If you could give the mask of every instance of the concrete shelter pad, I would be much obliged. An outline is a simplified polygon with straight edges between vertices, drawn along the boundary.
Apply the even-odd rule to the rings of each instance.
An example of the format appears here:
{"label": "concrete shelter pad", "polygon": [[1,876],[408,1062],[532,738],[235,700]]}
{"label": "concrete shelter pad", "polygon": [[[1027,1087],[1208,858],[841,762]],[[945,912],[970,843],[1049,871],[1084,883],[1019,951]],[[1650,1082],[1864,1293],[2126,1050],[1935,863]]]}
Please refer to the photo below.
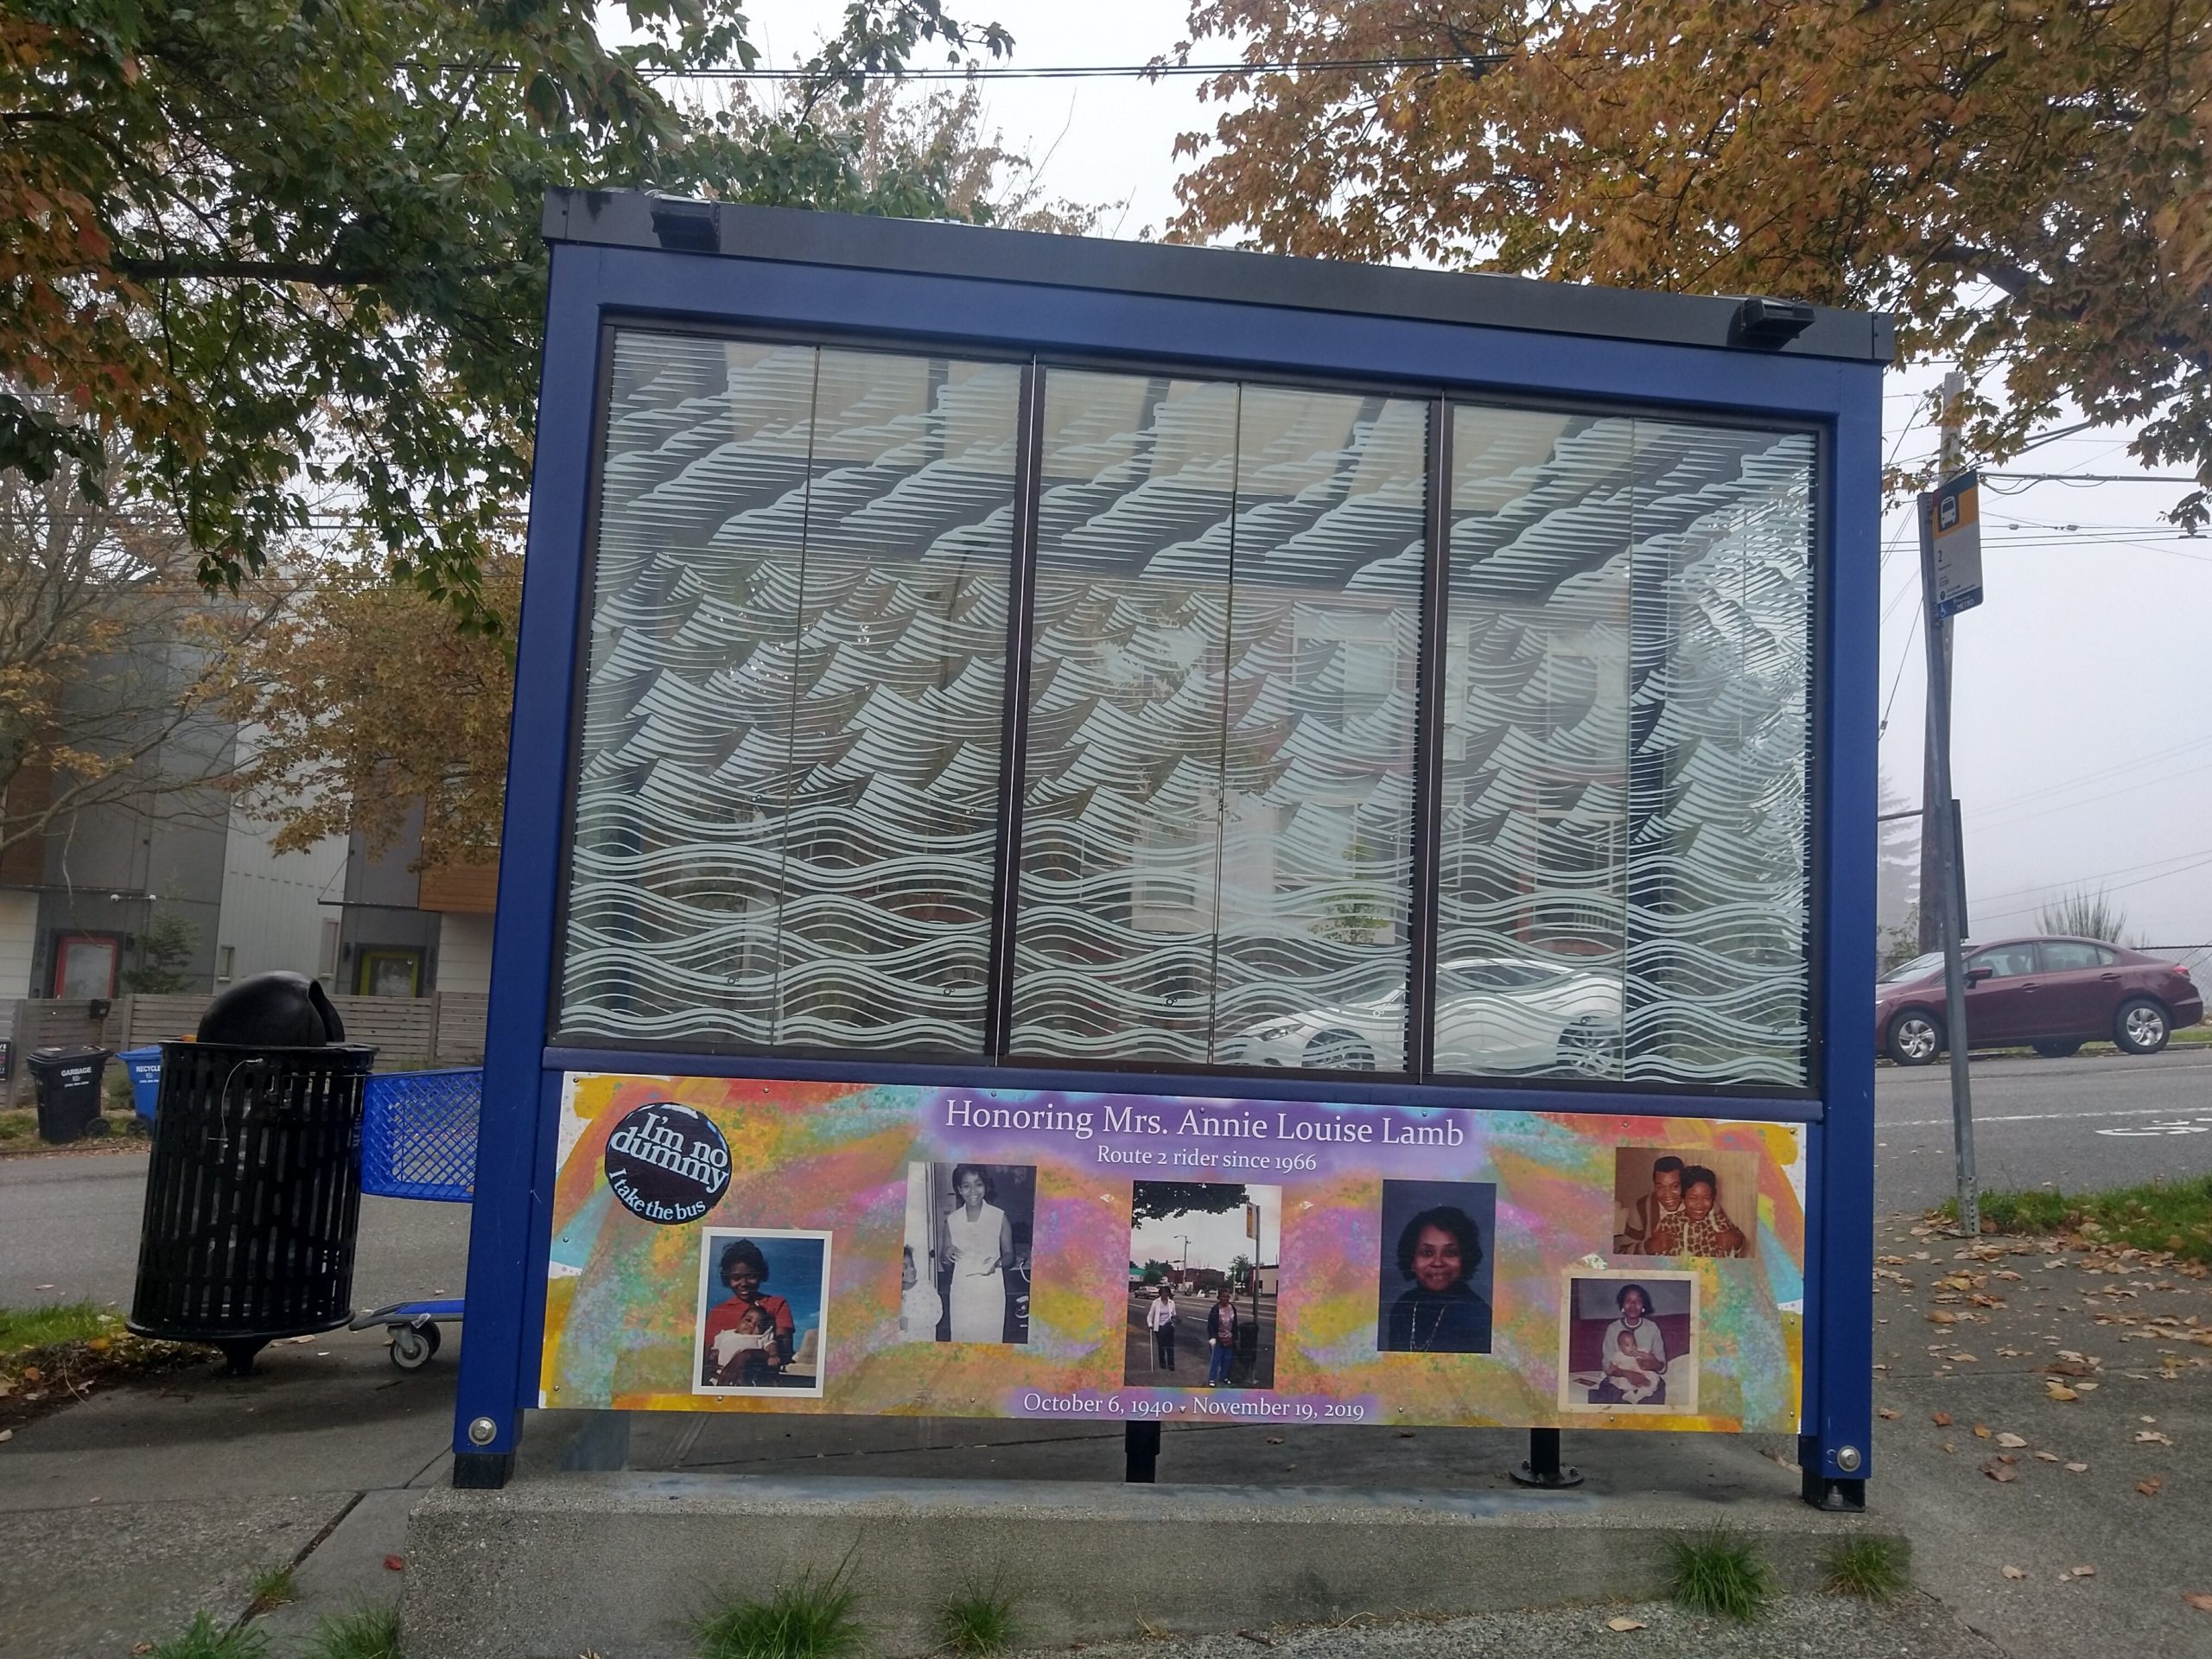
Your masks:
{"label": "concrete shelter pad", "polygon": [[885,1653],[917,1655],[936,1646],[930,1625],[939,1599],[965,1584],[997,1582],[1020,1596],[1031,1642],[1042,1647],[1137,1635],[1140,1614],[1152,1630],[1197,1631],[1367,1614],[1465,1613],[1648,1597],[1660,1593],[1662,1541],[1722,1520],[1754,1535],[1787,1587],[1812,1587],[1826,1554],[1846,1538],[1885,1529],[1866,1517],[1821,1513],[1780,1495],[1726,1505],[1658,1494],[1386,1492],[1314,1487],[1124,1486],[1090,1482],[740,1478],[625,1473],[518,1479],[500,1491],[432,1491],[410,1518],[404,1611],[409,1649],[452,1659],[567,1659],[590,1650],[652,1659],[689,1654],[688,1620],[719,1591],[760,1594],[805,1572],[825,1577],[849,1556],[864,1618]]}

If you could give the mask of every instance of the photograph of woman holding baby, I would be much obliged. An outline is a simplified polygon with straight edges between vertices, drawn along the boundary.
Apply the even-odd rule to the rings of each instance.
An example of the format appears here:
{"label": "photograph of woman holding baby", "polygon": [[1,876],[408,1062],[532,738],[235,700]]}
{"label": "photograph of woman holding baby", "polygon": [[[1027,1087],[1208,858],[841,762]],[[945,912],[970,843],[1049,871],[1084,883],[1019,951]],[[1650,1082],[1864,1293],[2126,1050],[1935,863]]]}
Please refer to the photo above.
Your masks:
{"label": "photograph of woman holding baby", "polygon": [[1562,1355],[1559,1403],[1563,1411],[1656,1412],[1693,1416],[1697,1410],[1696,1278],[1693,1274],[1655,1269],[1629,1273],[1569,1274],[1562,1323]]}
{"label": "photograph of woman holding baby", "polygon": [[819,1395],[822,1390],[824,1296],[830,1243],[829,1234],[764,1229],[709,1229],[702,1243],[694,1392],[706,1394],[797,1393]]}

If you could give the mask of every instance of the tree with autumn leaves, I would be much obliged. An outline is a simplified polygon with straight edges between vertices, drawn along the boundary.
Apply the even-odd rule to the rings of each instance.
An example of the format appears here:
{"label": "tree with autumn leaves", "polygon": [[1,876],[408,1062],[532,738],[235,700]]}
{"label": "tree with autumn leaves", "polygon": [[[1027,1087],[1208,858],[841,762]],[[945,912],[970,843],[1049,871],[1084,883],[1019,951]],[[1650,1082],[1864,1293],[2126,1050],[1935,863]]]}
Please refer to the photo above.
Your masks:
{"label": "tree with autumn leaves", "polygon": [[1226,108],[1211,133],[1186,135],[1179,237],[1235,240],[1275,251],[1369,261],[1403,259],[1669,291],[1766,294],[1892,312],[1904,359],[1952,358],[1984,388],[1967,404],[1969,452],[1999,460],[2069,408],[2095,423],[2135,423],[2139,461],[2190,468],[2198,482],[2173,511],[2185,524],[2206,520],[2212,466],[2212,0],[1195,0],[1192,41],[1226,41],[1257,66],[1207,83]]}
{"label": "tree with autumn leaves", "polygon": [[497,623],[480,599],[485,563],[526,489],[546,261],[538,227],[550,186],[645,188],[739,200],[908,215],[946,213],[945,180],[925,156],[864,175],[847,111],[872,72],[901,66],[925,46],[997,54],[1009,44],[1002,31],[960,25],[934,0],[856,0],[816,59],[805,97],[772,111],[747,101],[709,110],[672,94],[671,74],[752,66],[758,57],[736,0],[626,0],[627,44],[603,40],[594,0],[484,4],[418,0],[5,0],[0,6],[0,468],[31,480],[72,477],[88,500],[113,493],[143,497],[181,527],[209,582],[233,586],[310,527],[314,505],[336,499],[393,568],[475,626]]}

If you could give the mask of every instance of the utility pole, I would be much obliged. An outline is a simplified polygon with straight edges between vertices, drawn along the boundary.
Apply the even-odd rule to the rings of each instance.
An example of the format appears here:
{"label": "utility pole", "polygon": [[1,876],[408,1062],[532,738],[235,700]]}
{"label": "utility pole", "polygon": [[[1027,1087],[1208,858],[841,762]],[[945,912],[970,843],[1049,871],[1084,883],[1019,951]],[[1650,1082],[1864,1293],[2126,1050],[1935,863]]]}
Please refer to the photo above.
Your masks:
{"label": "utility pole", "polygon": [[[1951,776],[1951,614],[1980,601],[1977,484],[1970,475],[1961,477],[1959,404],[1964,391],[1963,376],[1955,372],[1946,376],[1938,487],[1918,499],[1927,658],[1927,742],[1923,805],[1923,858],[1920,910],[1923,949],[1940,949],[1944,956],[1945,1039],[1949,1064],[1955,1137],[1955,1170],[1959,1228],[1966,1236],[1979,1236],[1980,1221],[1961,932],[1961,859]],[[1946,558],[1939,562],[1938,540],[1947,542]],[[1971,555],[1971,576],[1961,561]]]}

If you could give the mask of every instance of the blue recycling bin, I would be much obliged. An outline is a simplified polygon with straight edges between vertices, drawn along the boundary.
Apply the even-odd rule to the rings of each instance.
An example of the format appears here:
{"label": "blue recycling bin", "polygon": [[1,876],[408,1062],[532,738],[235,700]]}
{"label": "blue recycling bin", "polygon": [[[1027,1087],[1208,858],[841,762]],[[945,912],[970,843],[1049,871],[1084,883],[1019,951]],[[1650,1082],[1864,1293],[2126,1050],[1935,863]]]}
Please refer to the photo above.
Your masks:
{"label": "blue recycling bin", "polygon": [[162,1068],[159,1046],[147,1046],[122,1052],[115,1057],[126,1067],[132,1089],[135,1116],[150,1123],[156,1116]]}

